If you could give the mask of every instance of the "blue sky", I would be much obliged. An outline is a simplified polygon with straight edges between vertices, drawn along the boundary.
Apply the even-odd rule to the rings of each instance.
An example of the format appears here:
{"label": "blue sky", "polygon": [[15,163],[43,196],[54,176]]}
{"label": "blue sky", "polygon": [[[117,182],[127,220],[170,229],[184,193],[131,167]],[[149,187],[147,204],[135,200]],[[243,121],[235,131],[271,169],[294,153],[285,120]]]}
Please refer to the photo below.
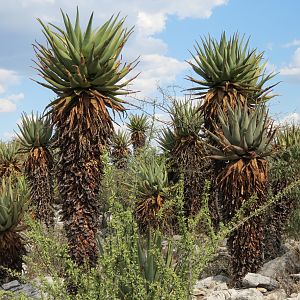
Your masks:
{"label": "blue sky", "polygon": [[40,26],[36,20],[37,17],[61,26],[61,18],[59,10],[61,8],[73,18],[78,4],[81,14],[82,26],[86,26],[86,22],[91,12],[95,12],[94,26],[100,26],[110,15],[119,11],[128,17],[126,23],[129,27],[135,25],[135,32],[125,50],[125,58],[130,60],[139,56],[141,61],[136,71],[143,71],[131,88],[141,91],[139,98],[155,96],[157,83],[164,88],[175,84],[187,88],[192,85],[183,78],[192,72],[185,60],[191,59],[188,50],[192,51],[195,41],[208,34],[218,39],[224,29],[228,35],[238,32],[251,37],[250,46],[265,52],[264,58],[268,60],[268,70],[281,73],[273,80],[282,82],[273,89],[278,96],[269,102],[270,111],[276,120],[300,121],[300,102],[297,97],[300,86],[300,20],[299,16],[300,2],[292,0],[281,1],[277,0],[184,0],[154,0],[150,1],[138,0],[119,0],[116,5],[116,1],[100,0],[11,0],[1,1],[0,14],[0,139],[7,139],[11,137],[22,112],[41,111],[55,97],[53,93],[36,84],[30,78],[38,79],[36,70],[32,69],[34,56],[32,45],[35,41],[44,42]]}

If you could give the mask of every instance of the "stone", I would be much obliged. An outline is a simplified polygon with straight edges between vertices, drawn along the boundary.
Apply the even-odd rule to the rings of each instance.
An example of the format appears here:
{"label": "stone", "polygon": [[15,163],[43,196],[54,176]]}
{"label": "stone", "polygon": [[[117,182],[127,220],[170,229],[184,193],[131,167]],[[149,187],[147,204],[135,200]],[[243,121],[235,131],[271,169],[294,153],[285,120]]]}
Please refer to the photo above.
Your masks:
{"label": "stone", "polygon": [[14,292],[17,294],[23,294],[27,296],[31,297],[31,299],[40,299],[40,295],[38,291],[31,285],[27,283],[28,284],[21,284],[18,280],[14,280],[1,286],[2,289],[7,291]]}
{"label": "stone", "polygon": [[289,274],[291,275],[289,276],[295,280],[300,281],[300,274]]}
{"label": "stone", "polygon": [[235,290],[230,299],[231,300],[252,300],[256,299],[257,300],[264,299],[264,295],[259,291],[255,288],[251,288],[247,289]]}
{"label": "stone", "polygon": [[265,296],[264,299],[267,300],[283,300],[287,298],[286,292],[283,289],[279,289],[281,290],[278,290],[270,292],[269,293],[264,295]]}
{"label": "stone", "polygon": [[25,284],[23,285],[22,286],[22,287],[20,291],[25,294],[29,296],[38,295],[39,293],[29,284]]}
{"label": "stone", "polygon": [[196,289],[194,289],[192,294],[195,296],[204,296],[207,292],[207,291],[200,289],[194,288]]}
{"label": "stone", "polygon": [[260,287],[255,288],[262,293],[263,293],[263,294],[268,292],[268,290],[266,288]]}
{"label": "stone", "polygon": [[232,290],[225,290],[221,291],[214,291],[210,292],[207,296],[202,299],[206,300],[227,300],[231,299],[232,294]]}
{"label": "stone", "polygon": [[217,275],[215,276],[211,276],[204,279],[200,280],[196,282],[195,288],[200,289],[204,289],[219,290],[228,289],[227,284],[229,282],[229,278],[225,276],[221,275]]}
{"label": "stone", "polygon": [[202,299],[209,300],[259,300],[263,300],[264,298],[263,294],[261,292],[254,288],[249,288],[251,289],[243,289],[239,290],[231,289],[220,291],[213,291],[210,293],[205,297]]}
{"label": "stone", "polygon": [[273,290],[279,288],[279,284],[275,279],[259,274],[253,273],[249,273],[243,278],[242,283],[242,285],[247,288],[252,288],[261,287],[266,289],[270,291],[271,290]]}
{"label": "stone", "polygon": [[20,286],[20,282],[17,280],[13,280],[13,281],[6,283],[1,286],[3,289],[7,291],[16,289],[17,288]]}
{"label": "stone", "polygon": [[288,252],[283,255],[264,264],[258,273],[262,275],[270,277],[275,279],[279,279],[285,277],[286,277],[290,274],[300,273],[300,245],[299,243],[292,246]]}
{"label": "stone", "polygon": [[286,298],[286,300],[300,300],[300,294],[296,294],[296,296],[294,297]]}

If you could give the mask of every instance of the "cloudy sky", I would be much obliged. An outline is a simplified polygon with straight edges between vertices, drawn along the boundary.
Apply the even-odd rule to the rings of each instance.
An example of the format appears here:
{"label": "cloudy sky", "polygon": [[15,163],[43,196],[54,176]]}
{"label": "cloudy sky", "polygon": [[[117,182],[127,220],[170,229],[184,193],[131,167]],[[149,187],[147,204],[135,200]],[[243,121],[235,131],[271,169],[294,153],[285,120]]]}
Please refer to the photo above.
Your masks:
{"label": "cloudy sky", "polygon": [[118,12],[127,17],[126,25],[135,27],[135,31],[125,50],[125,57],[131,59],[140,56],[140,63],[136,71],[142,72],[133,85],[133,89],[142,91],[138,97],[157,97],[156,88],[158,84],[163,87],[178,85],[185,89],[192,85],[183,78],[192,73],[185,60],[190,59],[189,50],[193,51],[193,46],[196,40],[200,41],[200,37],[209,35],[218,38],[224,29],[228,35],[238,32],[251,37],[250,46],[265,52],[264,57],[268,62],[267,69],[280,73],[273,82],[280,81],[273,92],[280,95],[270,102],[270,110],[274,118],[281,120],[300,120],[300,100],[298,95],[300,86],[300,41],[299,20],[300,2],[292,0],[242,0],[129,0],[121,0],[115,1],[99,0],[0,0],[0,139],[7,139],[12,135],[22,112],[41,111],[56,95],[33,82],[30,78],[38,79],[36,70],[32,68],[34,56],[32,45],[35,41],[44,42],[40,26],[35,18],[61,25],[60,8],[74,18],[77,4],[81,13],[82,26],[85,26],[90,14],[94,10],[94,25],[99,26],[113,14]]}

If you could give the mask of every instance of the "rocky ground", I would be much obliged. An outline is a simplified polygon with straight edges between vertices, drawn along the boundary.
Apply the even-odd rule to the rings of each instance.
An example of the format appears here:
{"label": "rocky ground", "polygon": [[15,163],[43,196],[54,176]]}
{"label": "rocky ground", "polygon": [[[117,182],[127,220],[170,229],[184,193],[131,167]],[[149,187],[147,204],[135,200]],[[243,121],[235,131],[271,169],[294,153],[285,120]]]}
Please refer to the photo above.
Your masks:
{"label": "rocky ground", "polygon": [[193,300],[253,300],[257,299],[272,300],[282,300],[286,299],[293,300],[300,300],[300,242],[296,243],[289,243],[287,246],[287,251],[281,256],[264,264],[262,268],[256,273],[248,273],[244,278],[242,282],[242,289],[237,289],[229,288],[229,277],[222,275],[211,276],[198,281],[193,292]]}
{"label": "rocky ground", "polygon": [[[242,284],[243,288],[237,289],[229,288],[229,277],[221,274],[207,277],[197,281],[193,293],[193,300],[253,300],[257,299],[272,300],[282,300],[286,299],[293,300],[300,300],[300,242],[296,243],[289,243],[286,251],[282,256],[268,262],[256,273],[248,273],[244,278]],[[17,293],[23,293],[33,299],[40,299],[40,293],[28,283],[23,284],[14,279],[14,281],[1,285],[0,289]],[[51,278],[46,279],[51,281]]]}

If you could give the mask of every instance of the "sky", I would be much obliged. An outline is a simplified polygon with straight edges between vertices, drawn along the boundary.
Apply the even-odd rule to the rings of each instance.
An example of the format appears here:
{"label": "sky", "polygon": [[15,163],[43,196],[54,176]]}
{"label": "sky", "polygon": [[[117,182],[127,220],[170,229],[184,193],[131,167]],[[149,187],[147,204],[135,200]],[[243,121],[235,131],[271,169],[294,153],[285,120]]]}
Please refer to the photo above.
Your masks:
{"label": "sky", "polygon": [[194,52],[193,45],[209,34],[218,39],[224,30],[228,36],[237,32],[241,35],[250,36],[250,47],[264,53],[268,72],[279,72],[271,83],[280,82],[272,91],[278,95],[269,101],[270,113],[276,121],[300,121],[300,102],[298,96],[300,85],[300,20],[299,16],[300,1],[288,0],[220,0],[114,0],[0,0],[0,139],[6,140],[12,137],[23,112],[37,111],[42,112],[49,102],[55,98],[55,94],[36,83],[32,79],[39,80],[38,73],[34,68],[35,55],[32,45],[37,42],[46,43],[37,18],[62,26],[61,8],[74,20],[77,4],[80,12],[82,28],[85,28],[90,14],[94,11],[94,26],[99,27],[113,14],[120,12],[122,16],[127,16],[125,24],[129,27],[135,26],[133,34],[124,49],[124,60],[130,60],[140,57],[140,62],[133,74],[141,73],[132,84],[131,89],[141,91],[135,95],[140,99],[150,99],[161,96],[157,91],[157,86],[164,88],[179,86],[181,91],[192,86],[185,76],[194,74],[186,61],[191,59],[190,51]]}

